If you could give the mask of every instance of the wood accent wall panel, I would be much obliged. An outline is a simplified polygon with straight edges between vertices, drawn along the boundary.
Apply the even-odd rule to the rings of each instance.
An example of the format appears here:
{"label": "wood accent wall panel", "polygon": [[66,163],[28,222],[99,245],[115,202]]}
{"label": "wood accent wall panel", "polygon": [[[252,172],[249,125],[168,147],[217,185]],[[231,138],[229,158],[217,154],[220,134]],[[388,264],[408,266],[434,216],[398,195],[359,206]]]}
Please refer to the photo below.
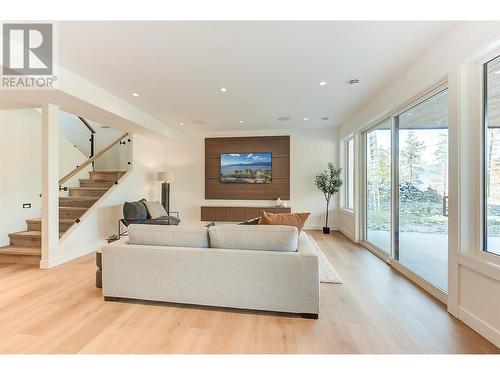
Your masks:
{"label": "wood accent wall panel", "polygon": [[201,206],[201,221],[219,221],[240,222],[252,219],[261,216],[263,211],[274,213],[290,213],[292,208],[270,207],[244,207],[222,206]]}
{"label": "wood accent wall panel", "polygon": [[[260,137],[243,137],[205,138],[205,199],[259,200],[274,200],[279,197],[285,200],[290,200],[290,136],[264,136]],[[268,184],[229,184],[220,182],[220,154],[225,153],[272,153],[272,183]]]}

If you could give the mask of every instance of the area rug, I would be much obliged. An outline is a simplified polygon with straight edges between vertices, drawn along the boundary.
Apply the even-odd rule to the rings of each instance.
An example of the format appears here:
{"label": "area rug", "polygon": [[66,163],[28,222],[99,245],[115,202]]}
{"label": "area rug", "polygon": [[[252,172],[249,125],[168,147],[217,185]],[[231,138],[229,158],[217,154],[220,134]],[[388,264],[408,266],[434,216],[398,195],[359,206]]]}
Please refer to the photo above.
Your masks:
{"label": "area rug", "polygon": [[340,284],[344,283],[332,265],[328,260],[322,251],[313,238],[310,235],[309,237],[313,243],[314,250],[318,256],[319,270],[320,282],[322,283]]}

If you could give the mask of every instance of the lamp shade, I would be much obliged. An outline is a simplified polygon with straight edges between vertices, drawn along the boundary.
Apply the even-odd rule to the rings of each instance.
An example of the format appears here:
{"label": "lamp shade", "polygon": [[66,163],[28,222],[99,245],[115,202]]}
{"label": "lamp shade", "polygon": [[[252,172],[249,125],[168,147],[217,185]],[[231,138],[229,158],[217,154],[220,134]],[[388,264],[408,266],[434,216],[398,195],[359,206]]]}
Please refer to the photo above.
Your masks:
{"label": "lamp shade", "polygon": [[169,183],[174,182],[175,180],[175,176],[174,174],[170,172],[163,171],[161,172],[157,172],[157,180],[159,181],[163,181]]}

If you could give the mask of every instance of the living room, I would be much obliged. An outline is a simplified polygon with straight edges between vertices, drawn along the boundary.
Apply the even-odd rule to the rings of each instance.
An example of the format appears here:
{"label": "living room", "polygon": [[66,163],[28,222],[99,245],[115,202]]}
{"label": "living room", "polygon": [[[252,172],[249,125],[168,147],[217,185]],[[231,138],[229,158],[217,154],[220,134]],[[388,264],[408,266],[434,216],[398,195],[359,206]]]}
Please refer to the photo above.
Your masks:
{"label": "living room", "polygon": [[[500,21],[467,20],[459,14],[454,19],[402,21],[407,15],[394,15],[395,21],[303,19],[260,20],[237,16],[174,19],[161,21],[150,15],[113,17],[105,6],[103,11],[111,21],[88,18],[24,16],[13,5],[10,20],[30,19],[34,22],[2,21],[3,48],[0,112],[0,354],[494,354],[497,365],[500,351],[500,238],[498,206],[500,174],[496,124],[500,117]],[[420,365],[433,366],[428,355]]]}

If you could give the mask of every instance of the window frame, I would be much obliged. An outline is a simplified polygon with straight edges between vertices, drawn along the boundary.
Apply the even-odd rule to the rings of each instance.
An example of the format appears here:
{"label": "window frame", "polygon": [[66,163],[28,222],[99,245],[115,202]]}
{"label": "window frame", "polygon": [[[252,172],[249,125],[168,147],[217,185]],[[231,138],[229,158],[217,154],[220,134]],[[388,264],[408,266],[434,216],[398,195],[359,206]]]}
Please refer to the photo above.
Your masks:
{"label": "window frame", "polygon": [[481,183],[480,194],[480,218],[481,222],[480,231],[480,254],[484,255],[490,259],[496,258],[496,260],[500,259],[500,254],[488,250],[488,217],[487,176],[487,147],[488,119],[488,75],[487,64],[500,57],[500,51],[498,51],[493,55],[495,56],[489,55],[479,62],[480,66],[479,70],[480,78],[480,105],[481,127],[481,174],[480,179]]}
{"label": "window frame", "polygon": [[[354,135],[351,135],[343,140],[344,146],[344,190],[342,206],[343,209],[351,213],[355,212],[354,211],[354,203],[355,197],[354,193],[355,183],[355,170],[354,165],[350,165],[349,159],[349,155],[350,149],[349,145],[352,141],[352,164],[355,164],[355,144]],[[349,183],[349,175],[352,170],[352,187]],[[352,206],[351,208],[349,196],[352,192]]]}

